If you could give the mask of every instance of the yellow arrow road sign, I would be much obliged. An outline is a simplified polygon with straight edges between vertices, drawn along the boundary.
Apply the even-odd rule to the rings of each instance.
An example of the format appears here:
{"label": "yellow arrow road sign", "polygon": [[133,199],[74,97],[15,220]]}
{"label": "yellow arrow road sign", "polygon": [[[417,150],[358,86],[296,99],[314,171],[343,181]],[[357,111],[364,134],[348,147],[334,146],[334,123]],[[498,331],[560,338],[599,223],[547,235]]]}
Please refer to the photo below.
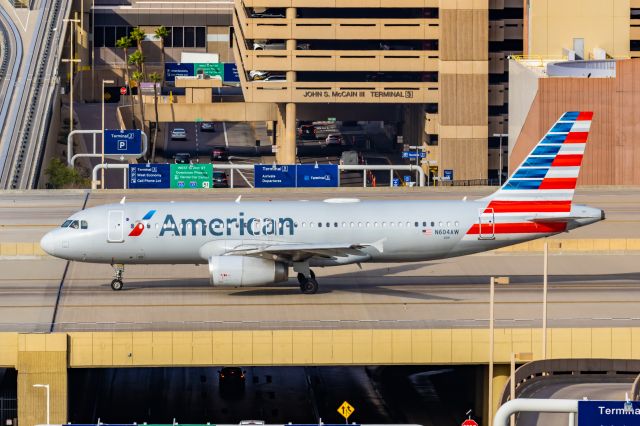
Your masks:
{"label": "yellow arrow road sign", "polygon": [[347,401],[344,401],[342,405],[339,407],[337,411],[347,420],[354,413],[355,409],[354,407],[350,405]]}

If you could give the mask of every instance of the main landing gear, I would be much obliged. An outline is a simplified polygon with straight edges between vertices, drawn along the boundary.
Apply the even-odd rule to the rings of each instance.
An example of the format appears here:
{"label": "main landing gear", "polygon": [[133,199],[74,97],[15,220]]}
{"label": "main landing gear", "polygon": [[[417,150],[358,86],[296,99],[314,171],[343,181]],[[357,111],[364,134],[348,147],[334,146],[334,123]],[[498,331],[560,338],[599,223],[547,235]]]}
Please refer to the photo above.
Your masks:
{"label": "main landing gear", "polygon": [[297,277],[300,285],[300,289],[303,294],[313,294],[317,293],[319,285],[315,277],[315,273],[309,269],[309,275],[307,276],[303,273],[298,273]]}
{"label": "main landing gear", "polygon": [[124,265],[122,264],[116,264],[118,265],[114,265],[114,278],[111,283],[111,287],[113,291],[118,291],[122,290],[123,286],[123,281],[122,281],[124,270]]}

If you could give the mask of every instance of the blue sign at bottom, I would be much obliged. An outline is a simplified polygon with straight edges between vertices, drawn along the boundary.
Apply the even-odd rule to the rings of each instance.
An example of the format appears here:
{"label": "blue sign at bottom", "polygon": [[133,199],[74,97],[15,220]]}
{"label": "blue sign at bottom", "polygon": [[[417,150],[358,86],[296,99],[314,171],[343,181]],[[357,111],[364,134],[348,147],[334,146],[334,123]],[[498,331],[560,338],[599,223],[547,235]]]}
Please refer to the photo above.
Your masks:
{"label": "blue sign at bottom", "polygon": [[292,188],[296,186],[295,165],[274,165],[270,166],[266,165],[255,165],[254,170],[255,188],[285,188],[289,187]]}
{"label": "blue sign at bottom", "polygon": [[634,401],[624,402],[626,401],[578,401],[578,426],[640,426],[640,402]]}
{"label": "blue sign at bottom", "polygon": [[339,171],[337,165],[332,165],[321,164],[317,165],[296,165],[296,177],[297,187],[339,187]]}
{"label": "blue sign at bottom", "polygon": [[134,189],[157,188],[170,188],[170,164],[129,164],[129,188]]}

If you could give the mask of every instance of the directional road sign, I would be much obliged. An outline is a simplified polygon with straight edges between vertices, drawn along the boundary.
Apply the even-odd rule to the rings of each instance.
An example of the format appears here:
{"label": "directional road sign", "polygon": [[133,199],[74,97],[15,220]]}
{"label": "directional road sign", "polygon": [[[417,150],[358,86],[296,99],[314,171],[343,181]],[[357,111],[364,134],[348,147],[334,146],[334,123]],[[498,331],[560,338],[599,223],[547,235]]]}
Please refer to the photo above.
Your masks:
{"label": "directional road sign", "polygon": [[171,164],[171,172],[170,187],[176,189],[190,189],[211,188],[213,175],[213,164]]}
{"label": "directional road sign", "polygon": [[354,413],[355,409],[354,407],[350,405],[347,401],[344,401],[342,405],[337,410],[345,419],[346,420]]}
{"label": "directional road sign", "polygon": [[129,164],[129,183],[128,187],[132,189],[151,188],[170,188],[170,164]]}
{"label": "directional road sign", "polygon": [[104,151],[105,155],[130,156],[140,156],[142,153],[142,138],[140,130],[104,130]]}
{"label": "directional road sign", "polygon": [[305,165],[296,165],[296,183],[297,187],[339,187],[339,172],[338,165],[323,164],[319,165],[314,165],[309,164]]}
{"label": "directional road sign", "polygon": [[581,426],[599,426],[603,425],[612,426],[636,426],[640,425],[640,402],[636,401],[588,401],[582,400],[578,402],[578,424]]}
{"label": "directional road sign", "polygon": [[402,158],[405,159],[409,159],[426,158],[426,152],[422,151],[403,151],[402,154]]}
{"label": "directional road sign", "polygon": [[254,170],[255,188],[296,188],[296,165],[255,165]]}

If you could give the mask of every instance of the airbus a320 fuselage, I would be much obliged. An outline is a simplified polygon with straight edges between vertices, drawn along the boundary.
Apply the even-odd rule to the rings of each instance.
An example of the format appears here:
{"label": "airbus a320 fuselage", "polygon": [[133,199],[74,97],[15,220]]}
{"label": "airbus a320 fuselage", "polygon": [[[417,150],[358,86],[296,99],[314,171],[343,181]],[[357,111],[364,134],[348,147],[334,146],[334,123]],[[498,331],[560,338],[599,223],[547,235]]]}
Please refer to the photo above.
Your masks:
{"label": "airbus a320 fuselage", "polygon": [[121,290],[124,264],[209,264],[211,284],[240,287],[265,285],[288,280],[290,267],[296,272],[301,292],[316,293],[319,285],[311,268],[371,262],[415,262],[454,257],[486,251],[560,233],[604,219],[604,212],[596,208],[573,204],[572,200],[593,114],[582,112],[568,112],[562,117],[537,145],[503,187],[490,196],[479,200],[441,201],[426,200],[388,201],[362,201],[355,199],[332,199],[323,201],[255,202],[178,202],[146,203],[124,202],[85,209],[71,216],[61,227],[46,234],[41,241],[42,248],[53,256],[76,261],[113,264],[116,269],[111,285],[114,290]]}

